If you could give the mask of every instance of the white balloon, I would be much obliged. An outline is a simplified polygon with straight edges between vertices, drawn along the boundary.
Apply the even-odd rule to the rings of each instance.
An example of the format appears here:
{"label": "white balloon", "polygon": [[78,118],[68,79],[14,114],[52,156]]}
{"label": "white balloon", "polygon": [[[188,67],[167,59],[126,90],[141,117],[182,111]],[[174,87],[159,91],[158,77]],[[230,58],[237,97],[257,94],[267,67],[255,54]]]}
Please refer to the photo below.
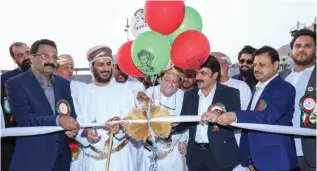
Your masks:
{"label": "white balloon", "polygon": [[139,9],[135,11],[134,15],[132,16],[131,27],[131,31],[134,37],[136,37],[140,34],[144,32],[149,31],[150,29],[147,24],[145,19],[144,10],[143,8],[139,8]]}

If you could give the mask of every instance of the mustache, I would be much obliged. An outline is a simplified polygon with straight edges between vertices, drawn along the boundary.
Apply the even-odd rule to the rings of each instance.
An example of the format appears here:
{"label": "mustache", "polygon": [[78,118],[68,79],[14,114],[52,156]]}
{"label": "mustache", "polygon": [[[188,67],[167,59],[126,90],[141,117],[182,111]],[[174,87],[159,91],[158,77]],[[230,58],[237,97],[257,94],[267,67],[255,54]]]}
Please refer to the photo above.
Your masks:
{"label": "mustache", "polygon": [[128,76],[128,75],[122,72],[121,72],[117,75],[125,77]]}
{"label": "mustache", "polygon": [[197,83],[204,83],[204,81],[202,80],[197,80]]}
{"label": "mustache", "polygon": [[245,65],[244,65],[240,67],[241,69],[244,68],[250,69],[250,67]]}
{"label": "mustache", "polygon": [[106,73],[110,74],[110,72],[108,71],[100,71],[100,74]]}
{"label": "mustache", "polygon": [[298,55],[303,55],[307,56],[307,53],[303,52],[299,52]]}
{"label": "mustache", "polygon": [[30,59],[27,59],[23,61],[22,64],[27,64],[31,63]]}
{"label": "mustache", "polygon": [[51,68],[56,68],[56,66],[52,63],[46,63],[45,62],[44,67],[49,66],[53,67]]}

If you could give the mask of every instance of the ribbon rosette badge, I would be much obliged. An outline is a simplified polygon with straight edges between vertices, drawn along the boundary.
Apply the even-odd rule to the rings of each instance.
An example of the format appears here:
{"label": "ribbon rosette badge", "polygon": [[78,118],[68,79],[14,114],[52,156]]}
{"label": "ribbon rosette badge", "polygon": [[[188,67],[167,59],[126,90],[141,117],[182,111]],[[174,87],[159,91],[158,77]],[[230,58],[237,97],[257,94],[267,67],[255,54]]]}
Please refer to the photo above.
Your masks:
{"label": "ribbon rosette badge", "polygon": [[57,107],[57,112],[61,115],[70,115],[71,111],[71,109],[69,103],[65,100],[59,100],[57,103],[56,109]]}
{"label": "ribbon rosette badge", "polygon": [[300,101],[300,107],[302,115],[303,125],[306,126],[308,125],[309,121],[310,114],[313,112],[316,105],[316,98],[311,96],[304,96]]}
{"label": "ribbon rosette badge", "polygon": [[[211,105],[208,107],[208,111],[215,111],[221,114],[224,112],[226,112],[226,109],[224,105],[220,103],[216,103],[216,104]],[[219,126],[215,124],[212,124],[212,131],[217,132],[219,131]]]}

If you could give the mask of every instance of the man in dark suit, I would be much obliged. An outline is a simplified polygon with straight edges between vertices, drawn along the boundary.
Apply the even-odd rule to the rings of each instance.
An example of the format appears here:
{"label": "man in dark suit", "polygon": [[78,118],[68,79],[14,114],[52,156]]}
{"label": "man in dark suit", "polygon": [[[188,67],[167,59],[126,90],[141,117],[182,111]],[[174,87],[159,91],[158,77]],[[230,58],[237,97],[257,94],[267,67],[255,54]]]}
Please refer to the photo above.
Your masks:
{"label": "man in dark suit", "polygon": [[[24,72],[29,69],[31,65],[30,58],[30,53],[29,48],[25,43],[19,42],[15,42],[9,47],[9,51],[10,55],[13,60],[18,66],[19,67],[11,71],[9,71],[1,75],[1,104],[4,121],[5,128],[15,127],[16,125],[10,109],[10,107],[7,101],[7,98],[5,90],[5,84],[7,80],[20,74]],[[1,139],[1,170],[4,171],[8,171],[12,157],[14,149],[15,143],[15,137],[7,137]]]}
{"label": "man in dark suit", "polygon": [[[254,63],[254,72],[255,78],[259,81],[256,86],[256,90],[247,111],[242,111],[228,112],[219,116],[215,121],[221,125],[228,125],[233,122],[244,123],[252,123],[276,125],[292,126],[292,120],[294,111],[295,93],[295,88],[289,83],[285,81],[278,76],[279,56],[276,50],[268,46],[264,46],[254,53],[255,58]],[[280,134],[252,131],[247,131],[246,136],[241,136],[240,148],[243,153],[242,157],[243,159],[242,166],[249,166],[250,170],[279,171],[294,170],[298,168],[295,145],[293,136]]]}
{"label": "man in dark suit", "polygon": [[42,39],[33,44],[30,51],[32,55],[31,60],[31,69],[13,78],[9,79],[6,83],[6,91],[12,112],[18,127],[43,126],[60,126],[67,130],[66,132],[58,132],[44,135],[16,137],[16,144],[10,168],[11,171],[18,171],[22,170],[29,171],[69,171],[71,158],[67,137],[71,138],[75,137],[79,127],[77,122],[70,90],[70,85],[68,81],[54,74],[56,66],[57,54],[56,44],[52,41],[46,39]]}
{"label": "man in dark suit", "polygon": [[[240,164],[240,153],[239,148],[235,139],[233,129],[226,127],[222,127],[218,125],[210,124],[201,122],[203,123],[187,123],[181,124],[175,128],[175,132],[181,132],[189,128],[189,138],[187,150],[187,163],[189,171],[232,171],[234,167]],[[186,92],[184,96],[183,105],[181,115],[199,115],[208,120],[215,118],[223,111],[230,110],[240,110],[240,99],[239,90],[223,85],[218,82],[220,77],[221,68],[219,63],[215,57],[209,56],[206,62],[198,69],[196,76],[197,84],[198,88],[194,88]],[[218,114],[211,113],[212,109],[220,112]]]}
{"label": "man in dark suit", "polygon": [[[299,31],[293,38],[290,44],[292,51],[292,56],[294,63],[294,69],[286,70],[280,73],[281,77],[290,83],[296,88],[295,109],[294,117],[293,122],[294,127],[298,127],[313,128],[313,124],[309,120],[303,119],[303,115],[307,116],[311,113],[309,108],[314,108],[316,105],[316,33],[310,30],[304,29]],[[296,137],[295,140],[296,149],[301,171],[311,171],[316,170],[316,137]],[[314,102],[307,106],[308,102]]]}

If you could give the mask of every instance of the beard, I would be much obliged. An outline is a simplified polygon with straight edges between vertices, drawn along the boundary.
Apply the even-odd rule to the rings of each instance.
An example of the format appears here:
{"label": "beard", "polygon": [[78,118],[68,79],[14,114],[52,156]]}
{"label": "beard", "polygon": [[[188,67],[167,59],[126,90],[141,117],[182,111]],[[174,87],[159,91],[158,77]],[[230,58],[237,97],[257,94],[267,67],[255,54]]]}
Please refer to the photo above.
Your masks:
{"label": "beard", "polygon": [[115,78],[118,83],[125,83],[128,79],[129,76],[123,73],[120,73],[116,75]]}
{"label": "beard", "polygon": [[18,64],[19,68],[24,72],[28,70],[31,66],[31,62],[30,59],[26,59],[28,60],[24,60],[21,64]]}
{"label": "beard", "polygon": [[[100,73],[94,69],[93,70],[93,74],[95,81],[99,82],[100,83],[108,83],[111,79],[112,73],[112,69],[109,73],[109,71],[101,71]],[[108,73],[108,77],[106,78],[101,78],[100,74],[102,73],[106,73],[104,72]]]}
{"label": "beard", "polygon": [[310,64],[314,62],[316,58],[316,55],[311,55],[313,56],[309,56],[308,55],[307,60],[297,60],[296,57],[292,56],[292,58],[295,64],[301,66],[305,66]]}
{"label": "beard", "polygon": [[247,70],[242,70],[241,66],[239,70],[240,70],[240,75],[243,77],[248,77],[253,76],[253,69],[248,68]]}
{"label": "beard", "polygon": [[191,85],[190,81],[186,80],[182,83],[182,88],[187,89],[192,88],[194,84],[194,81]]}

